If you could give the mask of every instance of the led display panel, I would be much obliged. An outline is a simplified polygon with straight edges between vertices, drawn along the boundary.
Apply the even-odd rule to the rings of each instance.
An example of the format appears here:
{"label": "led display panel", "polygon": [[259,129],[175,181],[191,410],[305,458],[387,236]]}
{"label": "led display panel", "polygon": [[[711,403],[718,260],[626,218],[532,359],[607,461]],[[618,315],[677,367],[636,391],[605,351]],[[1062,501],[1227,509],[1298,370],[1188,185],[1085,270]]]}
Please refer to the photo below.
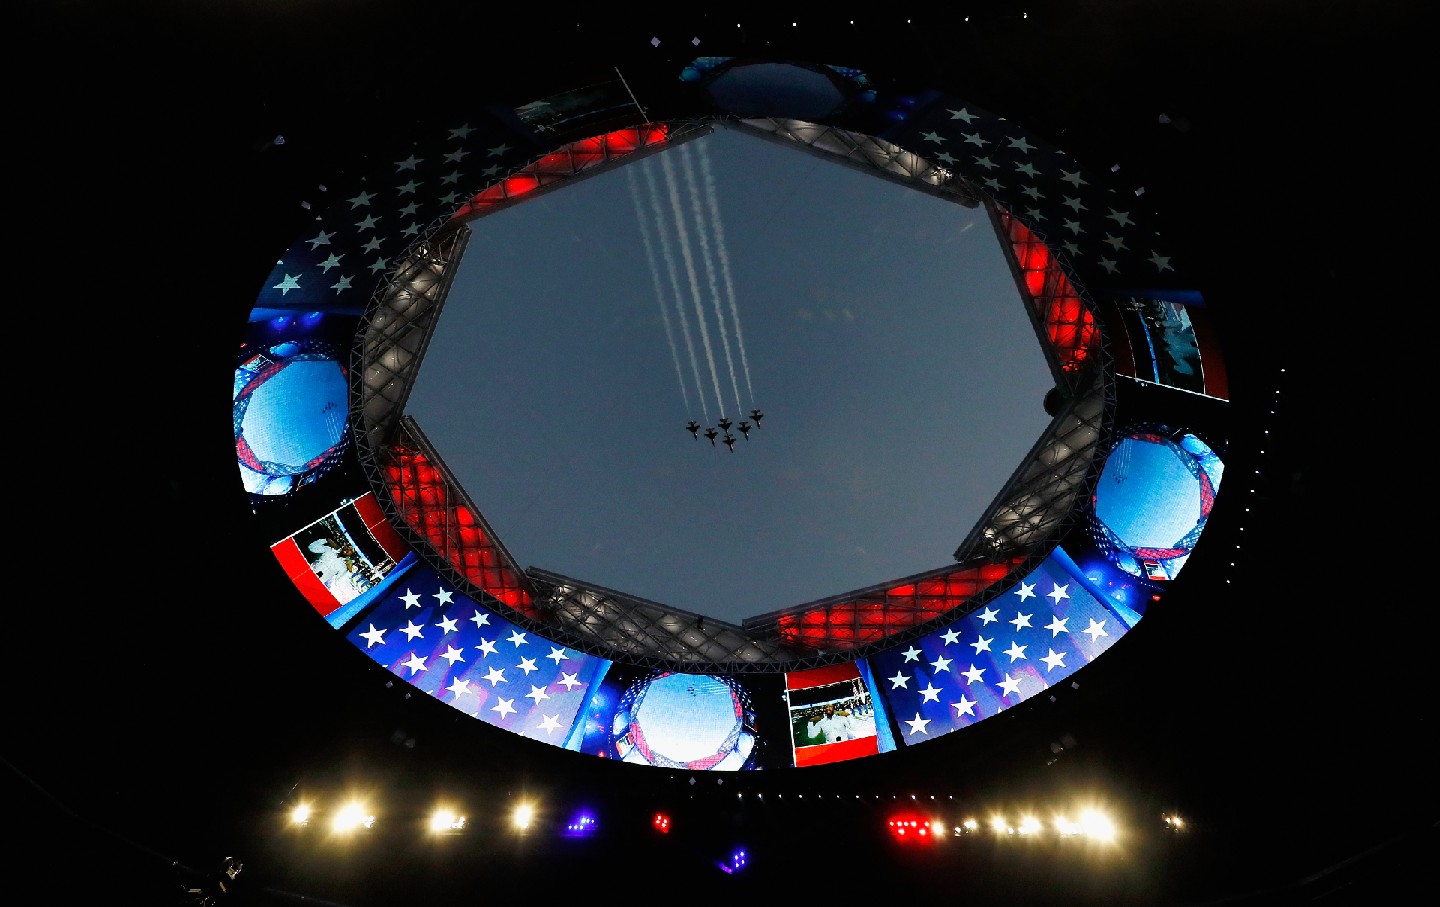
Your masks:
{"label": "led display panel", "polygon": [[[1228,424],[1224,365],[1199,293],[1182,271],[1184,263],[1107,178],[992,113],[938,91],[881,89],[862,72],[841,67],[783,66],[706,56],[681,69],[671,102],[694,116],[782,114],[791,103],[817,123],[863,131],[889,156],[880,162],[930,191],[958,178],[980,197],[1009,243],[1014,271],[1057,379],[1056,428],[1001,493],[974,536],[994,548],[993,564],[1021,564],[1014,575],[932,620],[846,654],[796,653],[792,664],[753,640],[754,663],[666,664],[652,652],[623,657],[608,640],[544,626],[542,607],[524,613],[455,573],[466,555],[436,551],[435,543],[465,529],[446,522],[459,510],[436,497],[444,485],[412,483],[388,461],[412,376],[443,295],[454,219],[476,201],[511,203],[547,178],[552,190],[591,159],[548,168],[537,150],[584,142],[623,125],[662,145],[668,127],[647,122],[625,102],[634,84],[603,85],[535,102],[503,117],[479,111],[428,137],[318,214],[261,286],[236,357],[233,400],[236,467],[263,537],[309,611],[367,658],[408,685],[494,728],[581,754],[644,767],[698,771],[741,771],[811,766],[866,757],[937,739],[1013,708],[1080,671],[1116,644],[1168,590],[1198,545],[1221,490]],[[362,329],[376,350],[361,373],[352,358]],[[505,594],[531,605],[529,579],[517,575]],[[1093,463],[1066,461],[1078,449],[1095,451]],[[1103,416],[1074,416],[1090,400]]]}

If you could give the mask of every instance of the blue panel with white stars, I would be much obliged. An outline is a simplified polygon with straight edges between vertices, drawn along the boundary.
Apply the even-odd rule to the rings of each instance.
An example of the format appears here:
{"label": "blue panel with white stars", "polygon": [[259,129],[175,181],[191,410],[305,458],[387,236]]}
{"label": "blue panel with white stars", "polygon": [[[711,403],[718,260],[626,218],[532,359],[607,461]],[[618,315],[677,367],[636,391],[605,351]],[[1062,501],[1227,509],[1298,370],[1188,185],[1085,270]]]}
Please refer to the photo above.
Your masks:
{"label": "blue panel with white stars", "polygon": [[348,633],[348,639],[375,661],[412,686],[485,723],[549,744],[563,746],[589,695],[590,688],[603,677],[611,662],[570,649],[521,629],[461,593],[429,567],[421,565],[395,580],[376,604]]}
{"label": "blue panel with white stars", "polygon": [[933,739],[993,716],[1048,689],[1097,657],[1129,629],[1138,615],[1098,599],[1068,557],[1055,553],[1014,587],[979,610],[912,643],[882,651],[868,659],[879,690],[900,728],[900,738],[906,745]]}

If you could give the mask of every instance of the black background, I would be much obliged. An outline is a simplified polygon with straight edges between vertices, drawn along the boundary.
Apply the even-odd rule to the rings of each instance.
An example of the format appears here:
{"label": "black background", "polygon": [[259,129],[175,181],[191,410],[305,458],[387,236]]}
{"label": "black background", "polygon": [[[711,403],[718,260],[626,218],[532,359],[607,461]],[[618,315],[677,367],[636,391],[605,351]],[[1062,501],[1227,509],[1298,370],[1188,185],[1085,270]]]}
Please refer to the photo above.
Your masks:
{"label": "black background", "polygon": [[[15,22],[10,109],[12,578],[5,627],[6,886],[55,903],[185,903],[179,890],[232,854],[246,864],[232,902],[374,904],[595,897],[674,902],[909,896],[968,903],[1369,903],[1410,890],[1436,849],[1429,527],[1417,526],[1430,496],[1426,370],[1432,228],[1418,190],[1430,181],[1429,97],[1421,93],[1419,3],[1093,2],[981,3],[901,13],[768,13],[755,23],[699,13],[372,0],[353,3],[29,3]],[[260,281],[313,215],[299,203],[399,144],[416,124],[476,95],[509,107],[624,67],[672,67],[702,52],[843,63],[935,84],[1010,118],[1084,161],[1114,161],[1183,235],[1225,336],[1238,419],[1221,500],[1176,590],[1073,689],[942,742],[855,763],[727,780],[603,764],[497,733],[391,685],[302,607],[253,530],[235,470],[228,412],[235,343]],[[1144,827],[1174,809],[1192,818],[1189,835],[1135,839],[1119,866],[1049,849],[895,849],[878,829],[889,809],[911,794],[959,804],[1038,802],[1086,786]],[[475,831],[435,849],[375,840],[345,859],[279,832],[277,811],[291,793],[367,778],[422,801],[451,790],[473,803]],[[520,795],[605,806],[605,836],[582,845],[540,830],[520,839],[502,831],[502,809]],[[751,868],[729,876],[712,865],[733,839],[755,842]],[[676,816],[671,836],[650,834],[647,817],[660,807]]]}

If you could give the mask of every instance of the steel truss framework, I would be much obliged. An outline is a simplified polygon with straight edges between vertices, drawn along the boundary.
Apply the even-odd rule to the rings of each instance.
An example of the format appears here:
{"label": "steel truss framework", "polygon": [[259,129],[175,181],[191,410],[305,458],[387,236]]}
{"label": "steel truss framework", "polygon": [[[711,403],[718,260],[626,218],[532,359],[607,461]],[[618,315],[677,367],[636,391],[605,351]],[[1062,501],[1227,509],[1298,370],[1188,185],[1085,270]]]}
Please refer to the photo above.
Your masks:
{"label": "steel truss framework", "polygon": [[553,573],[521,569],[404,408],[471,232],[464,222],[705,133],[714,127],[702,120],[642,124],[564,145],[494,182],[416,240],[372,298],[352,352],[352,412],[361,462],[387,516],[425,560],[477,599],[501,608],[517,623],[581,651],[652,668],[684,671],[781,672],[829,664],[918,637],[941,621],[955,619],[988,602],[1011,580],[1032,568],[1073,523],[1077,505],[1095,484],[1115,399],[1095,316],[1082,291],[1039,237],[975,187],[922,156],[871,137],[797,120],[749,119],[732,122],[744,130],[964,205],[986,206],[1064,405],[954,555],[958,563],[887,583],[753,617],[738,626]]}

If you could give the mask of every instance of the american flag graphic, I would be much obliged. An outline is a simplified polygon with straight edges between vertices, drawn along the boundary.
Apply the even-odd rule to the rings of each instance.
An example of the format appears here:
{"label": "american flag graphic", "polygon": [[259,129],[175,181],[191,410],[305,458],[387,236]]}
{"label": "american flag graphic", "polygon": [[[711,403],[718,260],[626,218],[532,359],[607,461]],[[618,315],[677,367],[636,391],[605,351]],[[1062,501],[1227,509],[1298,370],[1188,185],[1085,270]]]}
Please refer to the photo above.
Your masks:
{"label": "american flag graphic", "polygon": [[930,740],[995,715],[1049,689],[1098,656],[1133,626],[1139,615],[1108,604],[1093,593],[1070,559],[1057,551],[1007,592],[957,621],[912,643],[887,649],[868,659],[876,683],[900,729],[899,740],[908,745]]}
{"label": "american flag graphic", "polygon": [[454,586],[424,564],[396,579],[372,608],[349,629],[346,637],[368,656],[412,686],[473,717],[513,733],[558,746],[566,745],[592,689],[609,669],[610,661],[577,652],[516,626],[457,591]]}

